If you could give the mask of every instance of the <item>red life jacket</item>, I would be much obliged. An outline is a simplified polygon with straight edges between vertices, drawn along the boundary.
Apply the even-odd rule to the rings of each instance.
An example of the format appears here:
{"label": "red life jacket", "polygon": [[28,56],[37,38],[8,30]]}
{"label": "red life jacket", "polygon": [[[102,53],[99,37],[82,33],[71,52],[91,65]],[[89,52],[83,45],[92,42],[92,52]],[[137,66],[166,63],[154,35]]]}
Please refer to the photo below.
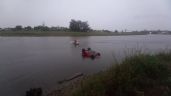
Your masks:
{"label": "red life jacket", "polygon": [[87,57],[91,56],[90,52],[88,51],[83,51],[82,54],[83,56]]}

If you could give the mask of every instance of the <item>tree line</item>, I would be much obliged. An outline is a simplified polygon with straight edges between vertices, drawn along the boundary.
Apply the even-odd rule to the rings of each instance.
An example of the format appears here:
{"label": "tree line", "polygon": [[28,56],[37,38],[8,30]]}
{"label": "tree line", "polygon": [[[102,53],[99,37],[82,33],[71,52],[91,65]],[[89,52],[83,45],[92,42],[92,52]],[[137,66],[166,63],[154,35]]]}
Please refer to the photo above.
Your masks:
{"label": "tree line", "polygon": [[68,31],[70,30],[66,27],[57,27],[59,26],[55,27],[50,27],[41,25],[32,27],[30,26],[23,27],[22,25],[18,25],[13,28],[3,28],[5,29],[1,28],[0,29],[3,31]]}
{"label": "tree line", "polygon": [[[57,26],[49,27],[44,25],[44,24],[32,27],[31,26],[27,26],[25,27],[21,25],[18,25],[12,28],[0,28],[0,31],[52,31],[67,32],[91,32],[89,31],[94,32],[103,32],[112,33],[110,32],[114,33],[112,32],[117,33],[119,33],[119,31],[117,30],[112,31],[108,30],[97,30],[91,29],[90,24],[89,26],[88,21],[84,21],[72,19],[71,20],[69,23],[69,27],[63,27]],[[150,30],[134,31],[127,31],[126,28],[124,32],[124,30],[120,31],[120,33],[126,33],[130,32],[137,33],[150,34],[148,33],[155,34],[161,34],[159,33],[167,34],[171,34],[171,31],[167,30]]]}
{"label": "tree line", "polygon": [[0,29],[0,30],[5,31],[9,31],[7,30],[12,31],[35,31],[33,30],[38,31],[66,31],[81,32],[87,32],[91,30],[87,21],[84,21],[71,19],[71,21],[69,23],[69,28],[65,27],[58,27],[60,26],[54,27],[50,27],[43,25],[45,24],[41,25],[35,26],[34,27],[28,26],[25,27],[21,25],[18,25],[13,28],[3,28],[5,29],[1,28]]}

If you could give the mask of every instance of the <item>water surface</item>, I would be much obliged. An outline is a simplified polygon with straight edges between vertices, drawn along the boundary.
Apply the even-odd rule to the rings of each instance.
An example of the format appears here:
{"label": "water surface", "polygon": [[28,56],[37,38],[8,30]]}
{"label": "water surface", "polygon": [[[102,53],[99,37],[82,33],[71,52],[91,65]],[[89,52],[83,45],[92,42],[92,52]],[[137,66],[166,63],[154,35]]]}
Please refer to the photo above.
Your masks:
{"label": "water surface", "polygon": [[[105,36],[73,37],[0,37],[0,96],[24,96],[27,89],[34,87],[42,87],[45,92],[46,92],[57,86],[57,82],[74,74],[74,73],[81,72],[85,74],[90,74],[98,72],[101,70],[104,70],[113,64],[115,56],[118,60],[123,57],[127,49],[139,49],[144,50],[147,52],[157,52],[164,49],[171,49],[171,35],[141,35],[134,36]],[[99,52],[102,54],[101,58],[93,60],[89,59],[83,59],[81,55],[81,48],[87,48],[90,47],[94,50]],[[72,45],[71,41],[76,39],[80,40],[80,46],[76,47]]]}

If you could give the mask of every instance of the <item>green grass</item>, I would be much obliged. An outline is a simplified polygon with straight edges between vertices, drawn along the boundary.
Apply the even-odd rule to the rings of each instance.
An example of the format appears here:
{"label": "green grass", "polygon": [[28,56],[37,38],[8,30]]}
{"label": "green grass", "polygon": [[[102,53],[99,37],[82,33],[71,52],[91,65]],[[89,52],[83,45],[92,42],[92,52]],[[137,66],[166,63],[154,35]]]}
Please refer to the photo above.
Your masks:
{"label": "green grass", "polygon": [[170,52],[168,53],[161,53],[153,55],[143,54],[138,54],[134,56],[128,57],[120,64],[114,64],[112,67],[105,71],[88,77],[88,78],[82,81],[83,82],[78,85],[80,86],[75,88],[69,92],[69,96],[171,96],[170,92],[171,90],[171,62],[171,54]]}
{"label": "green grass", "polygon": [[110,36],[125,35],[144,35],[141,33],[131,33],[127,32],[121,33],[116,33],[100,32],[64,32],[48,31],[0,31],[0,36]]}

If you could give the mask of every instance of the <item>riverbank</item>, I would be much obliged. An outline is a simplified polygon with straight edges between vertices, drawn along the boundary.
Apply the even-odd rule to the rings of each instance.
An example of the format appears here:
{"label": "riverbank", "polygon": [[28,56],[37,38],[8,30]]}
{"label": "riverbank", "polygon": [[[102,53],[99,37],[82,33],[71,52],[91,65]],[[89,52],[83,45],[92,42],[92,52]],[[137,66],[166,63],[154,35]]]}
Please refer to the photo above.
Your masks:
{"label": "riverbank", "polygon": [[84,76],[73,81],[69,83],[64,86],[59,90],[55,90],[49,94],[47,95],[50,96],[170,96],[171,94],[171,52],[167,53],[161,53],[153,55],[143,54],[139,54],[131,57],[127,57],[123,62],[119,64],[115,64],[110,68],[106,71],[100,72],[91,76]]}
{"label": "riverbank", "polygon": [[64,32],[48,31],[0,31],[0,36],[111,36],[126,35],[145,35],[145,33],[131,32],[121,32],[117,33],[113,32]]}

